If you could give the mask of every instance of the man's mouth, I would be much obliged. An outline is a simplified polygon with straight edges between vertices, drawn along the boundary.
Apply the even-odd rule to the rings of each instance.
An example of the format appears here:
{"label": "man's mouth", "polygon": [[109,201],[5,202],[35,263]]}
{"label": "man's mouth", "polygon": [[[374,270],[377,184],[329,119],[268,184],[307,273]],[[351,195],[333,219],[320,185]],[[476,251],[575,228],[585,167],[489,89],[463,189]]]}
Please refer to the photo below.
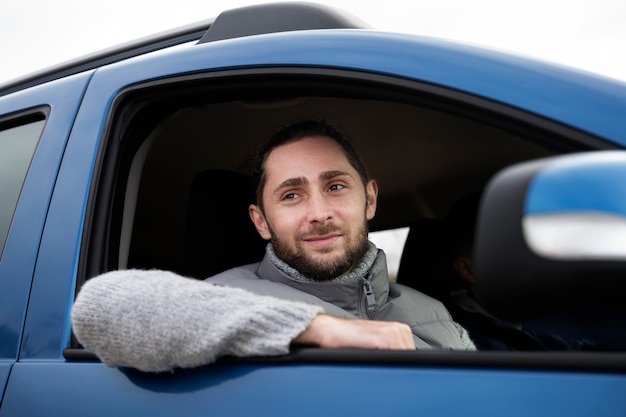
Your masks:
{"label": "man's mouth", "polygon": [[333,234],[319,235],[306,237],[304,240],[307,241],[320,241],[329,240],[340,236],[340,234],[339,233],[335,233]]}
{"label": "man's mouth", "polygon": [[337,242],[341,238],[342,234],[338,233],[333,233],[329,234],[308,236],[302,240],[310,245],[317,246],[326,246],[331,245]]}

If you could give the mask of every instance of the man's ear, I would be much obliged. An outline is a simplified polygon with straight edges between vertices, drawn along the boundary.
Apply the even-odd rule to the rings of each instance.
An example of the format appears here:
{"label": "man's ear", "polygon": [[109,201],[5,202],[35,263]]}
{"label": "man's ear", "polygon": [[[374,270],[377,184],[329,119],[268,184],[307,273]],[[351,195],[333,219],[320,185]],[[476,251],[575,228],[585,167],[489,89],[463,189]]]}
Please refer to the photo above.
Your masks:
{"label": "man's ear", "polygon": [[261,237],[266,240],[271,240],[271,234],[267,223],[264,215],[260,207],[256,205],[252,204],[249,207],[249,214],[252,221]]}
{"label": "man's ear", "polygon": [[457,274],[465,281],[471,284],[475,284],[475,278],[473,272],[472,262],[469,258],[461,256],[457,256],[453,262],[453,266]]}
{"label": "man's ear", "polygon": [[370,220],[374,218],[376,212],[377,204],[378,187],[375,180],[370,180],[367,184],[365,189],[366,193],[366,212],[367,220]]}

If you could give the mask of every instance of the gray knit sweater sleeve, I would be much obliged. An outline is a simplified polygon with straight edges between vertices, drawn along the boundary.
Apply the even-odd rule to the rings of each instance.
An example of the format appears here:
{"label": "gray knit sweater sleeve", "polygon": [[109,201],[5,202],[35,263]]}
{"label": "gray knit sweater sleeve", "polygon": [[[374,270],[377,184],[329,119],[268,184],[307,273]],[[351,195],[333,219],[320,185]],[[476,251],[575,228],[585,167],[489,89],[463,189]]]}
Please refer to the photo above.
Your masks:
{"label": "gray knit sweater sleeve", "polygon": [[266,296],[255,295],[242,289],[226,287],[182,277],[166,271],[123,270],[107,273],[91,279],[84,284],[74,304],[71,315],[74,333],[83,346],[97,355],[106,365],[136,368],[143,371],[158,372],[198,366],[214,362],[219,356],[230,355],[239,356],[278,355],[288,353],[291,341],[307,328],[313,318],[323,311],[321,307],[299,302],[288,301]]}

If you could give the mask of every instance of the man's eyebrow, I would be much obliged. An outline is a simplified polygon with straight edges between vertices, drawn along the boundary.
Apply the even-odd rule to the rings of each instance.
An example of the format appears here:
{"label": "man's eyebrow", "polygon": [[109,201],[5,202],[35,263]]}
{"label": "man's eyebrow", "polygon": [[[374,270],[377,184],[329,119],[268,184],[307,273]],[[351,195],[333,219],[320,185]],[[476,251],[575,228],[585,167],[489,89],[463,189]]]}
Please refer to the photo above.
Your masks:
{"label": "man's eyebrow", "polygon": [[274,192],[276,192],[283,188],[284,188],[303,185],[308,183],[308,180],[304,177],[297,177],[295,178],[291,178],[284,181],[277,186],[274,190]]}
{"label": "man's eyebrow", "polygon": [[333,179],[337,177],[343,176],[347,176],[351,177],[353,176],[349,173],[344,171],[338,170],[332,170],[330,171],[326,171],[320,174],[319,177],[320,180],[328,180]]}
{"label": "man's eyebrow", "polygon": [[[274,192],[277,192],[282,189],[285,188],[304,185],[310,182],[304,177],[294,177],[286,180],[282,182],[276,187],[275,186]],[[323,181],[327,181],[341,176],[347,176],[352,177],[349,173],[344,171],[338,170],[332,170],[323,172],[319,175],[319,179]]]}

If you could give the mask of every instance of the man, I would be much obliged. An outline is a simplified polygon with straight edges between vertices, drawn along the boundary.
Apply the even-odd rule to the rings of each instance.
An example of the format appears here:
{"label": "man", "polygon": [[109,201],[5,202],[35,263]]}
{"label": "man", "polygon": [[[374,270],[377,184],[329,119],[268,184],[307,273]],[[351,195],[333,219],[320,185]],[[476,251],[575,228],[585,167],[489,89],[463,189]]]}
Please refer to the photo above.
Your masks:
{"label": "man", "polygon": [[333,316],[404,323],[410,327],[416,348],[473,349],[473,345],[464,329],[453,321],[441,303],[417,291],[389,282],[385,254],[368,241],[368,221],[375,216],[378,190],[376,181],[369,179],[365,168],[351,144],[342,134],[327,123],[316,121],[304,121],[287,127],[277,133],[262,146],[255,160],[252,176],[256,191],[256,203],[249,206],[250,216],[260,235],[269,242],[264,259],[260,263],[230,270],[211,278],[207,282],[240,287],[256,293],[291,300],[298,300],[323,307],[325,312]]}
{"label": "man", "polygon": [[[257,202],[249,207],[250,216],[260,235],[269,241],[264,259],[260,263],[237,267],[200,282],[163,271],[115,271],[90,280],[81,289],[72,312],[73,327],[78,339],[110,366],[128,366],[147,371],[161,371],[207,364],[224,355],[249,356],[287,353],[291,343],[333,348],[419,349],[433,348],[454,349],[476,349],[464,328],[453,322],[441,303],[419,292],[389,282],[384,253],[368,241],[368,223],[375,215],[378,189],[375,181],[369,179],[363,165],[349,142],[327,123],[306,121],[288,127],[275,135],[261,148],[253,170]],[[149,332],[143,330],[146,322],[152,323]]]}

